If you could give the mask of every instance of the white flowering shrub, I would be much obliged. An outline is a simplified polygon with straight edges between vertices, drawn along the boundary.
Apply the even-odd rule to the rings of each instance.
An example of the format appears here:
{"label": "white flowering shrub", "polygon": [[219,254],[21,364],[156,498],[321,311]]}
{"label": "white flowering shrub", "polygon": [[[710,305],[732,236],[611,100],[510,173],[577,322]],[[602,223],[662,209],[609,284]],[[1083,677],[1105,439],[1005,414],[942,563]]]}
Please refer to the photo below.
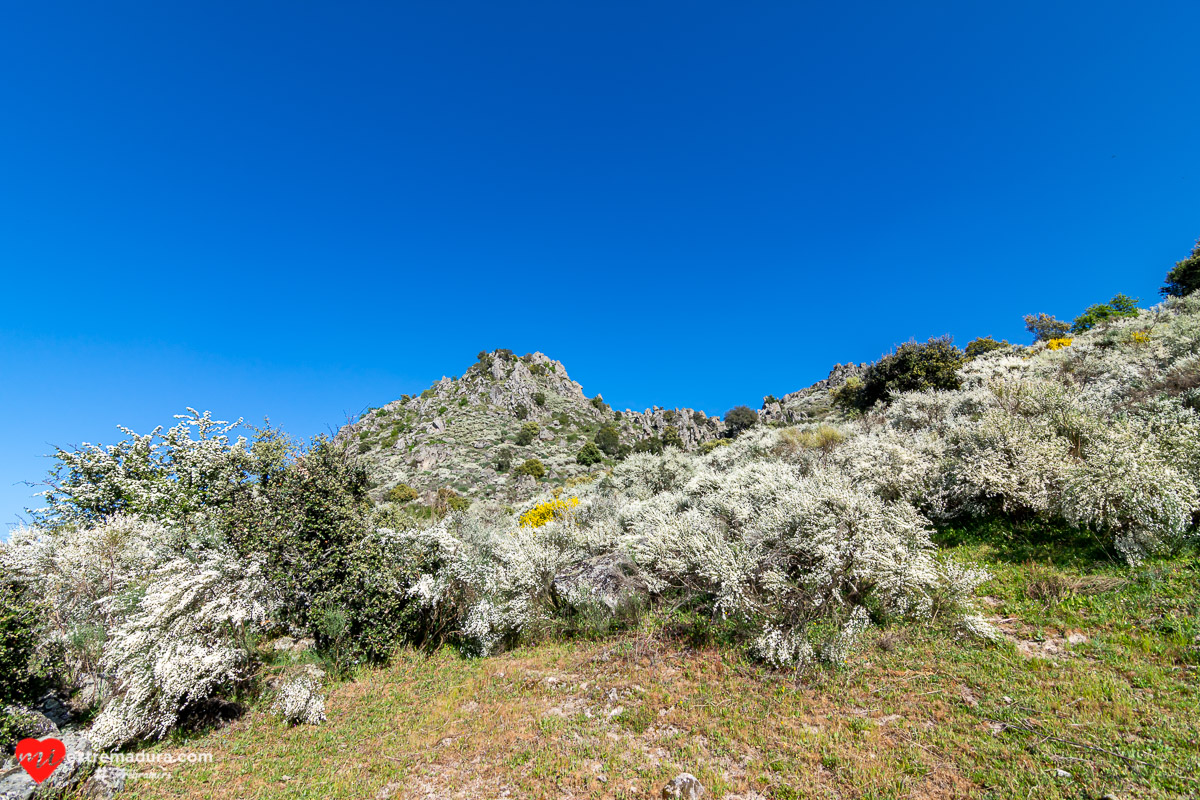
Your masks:
{"label": "white flowering shrub", "polygon": [[271,711],[290,725],[308,724],[317,725],[326,721],[325,700],[320,685],[311,675],[301,675],[285,683],[277,692],[271,706]]}
{"label": "white flowering shrub", "polygon": [[136,609],[113,633],[104,653],[103,665],[113,676],[119,694],[101,710],[89,735],[98,748],[113,748],[135,739],[163,736],[176,722],[180,713],[192,704],[208,699],[220,688],[236,688],[251,679],[252,640],[277,605],[270,587],[263,578],[260,565],[223,552],[209,552],[200,560],[178,557],[157,569]]}

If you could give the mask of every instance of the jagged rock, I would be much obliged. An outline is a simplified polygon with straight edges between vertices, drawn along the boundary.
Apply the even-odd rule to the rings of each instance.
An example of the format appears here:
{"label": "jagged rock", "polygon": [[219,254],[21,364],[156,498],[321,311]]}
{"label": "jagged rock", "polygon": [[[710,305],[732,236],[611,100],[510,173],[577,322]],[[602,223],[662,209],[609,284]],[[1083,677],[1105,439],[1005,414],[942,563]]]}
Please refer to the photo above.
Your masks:
{"label": "jagged rock", "polygon": [[42,714],[60,729],[71,722],[72,716],[70,709],[59,696],[52,692],[48,692],[39,699],[38,706]]}
{"label": "jagged rock", "polygon": [[621,607],[648,597],[649,588],[641,572],[625,553],[616,552],[593,557],[571,567],[555,576],[553,583],[554,591],[560,596],[567,599],[588,596],[602,603],[614,612]]}
{"label": "jagged rock", "polygon": [[662,789],[661,796],[665,800],[698,800],[707,796],[706,790],[694,776],[689,773],[682,773],[675,778]]}
{"label": "jagged rock", "polygon": [[[474,499],[495,499],[514,505],[544,489],[546,482],[562,481],[592,471],[576,461],[577,452],[602,424],[616,426],[622,443],[630,448],[643,438],[662,435],[673,427],[686,448],[695,449],[703,442],[724,436],[721,421],[687,409],[648,409],[644,412],[617,413],[601,402],[592,402],[562,364],[538,352],[522,357],[500,350],[486,353],[457,380],[441,379],[420,395],[394,401],[372,411],[337,433],[337,441],[353,445],[366,461],[373,484],[373,499],[384,501],[389,490],[403,482],[428,498],[447,485]],[[544,482],[510,480],[494,470],[498,448],[508,448],[512,467],[530,458],[539,458],[550,472]],[[527,446],[516,445],[515,436],[526,421],[539,424],[539,435]]]}

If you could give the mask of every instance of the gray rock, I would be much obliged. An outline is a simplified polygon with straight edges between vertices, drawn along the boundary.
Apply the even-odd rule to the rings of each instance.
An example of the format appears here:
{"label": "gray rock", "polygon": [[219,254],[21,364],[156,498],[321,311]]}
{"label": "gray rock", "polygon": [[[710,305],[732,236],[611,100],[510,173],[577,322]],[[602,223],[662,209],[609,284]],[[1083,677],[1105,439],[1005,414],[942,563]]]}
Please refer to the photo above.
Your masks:
{"label": "gray rock", "polygon": [[665,800],[698,800],[707,796],[706,790],[694,776],[689,773],[682,773],[675,778],[662,789],[661,796]]}
{"label": "gray rock", "polygon": [[84,782],[81,791],[82,796],[91,800],[110,800],[125,788],[127,774],[125,769],[112,766],[101,766]]}
{"label": "gray rock", "polygon": [[13,759],[9,759],[0,770],[0,800],[27,800],[32,797],[37,788],[37,786],[22,768]]}
{"label": "gray rock", "polygon": [[95,751],[86,734],[78,731],[66,731],[57,737],[65,745],[66,755],[59,767],[43,782],[42,787],[49,787],[55,789],[66,789],[75,785],[88,773],[93,763],[92,757]]}

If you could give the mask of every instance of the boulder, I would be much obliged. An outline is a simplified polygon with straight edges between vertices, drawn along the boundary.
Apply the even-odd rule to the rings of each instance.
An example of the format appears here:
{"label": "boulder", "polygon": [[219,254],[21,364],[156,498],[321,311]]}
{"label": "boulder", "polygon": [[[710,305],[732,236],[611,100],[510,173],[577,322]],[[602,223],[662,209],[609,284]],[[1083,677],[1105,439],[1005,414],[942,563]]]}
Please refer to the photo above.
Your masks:
{"label": "boulder", "polygon": [[700,782],[691,773],[682,773],[662,788],[661,797],[665,800],[698,800],[707,796],[707,792]]}

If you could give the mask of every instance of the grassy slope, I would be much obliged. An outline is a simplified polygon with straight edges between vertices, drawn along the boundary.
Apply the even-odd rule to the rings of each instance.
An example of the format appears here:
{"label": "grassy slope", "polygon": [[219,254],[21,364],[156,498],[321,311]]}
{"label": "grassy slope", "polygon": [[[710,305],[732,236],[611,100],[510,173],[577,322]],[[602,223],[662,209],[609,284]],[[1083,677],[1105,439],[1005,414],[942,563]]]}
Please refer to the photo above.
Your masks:
{"label": "grassy slope", "polygon": [[717,798],[1042,797],[1147,798],[1200,796],[1200,637],[1200,558],[1193,554],[1149,563],[1132,571],[1087,552],[1088,542],[1030,546],[1021,534],[995,530],[988,539],[963,533],[946,542],[952,553],[987,564],[996,576],[985,588],[992,616],[1017,640],[994,646],[965,641],[936,626],[875,631],[844,668],[796,676],[765,671],[731,649],[693,649],[645,629],[601,642],[547,643],[472,662],[445,650],[431,657],[405,652],[387,669],[368,671],[332,690],[325,726],[289,729],[258,709],[220,730],[152,749],[213,752],[213,764],[168,766],[171,779],[135,782],[129,797],[397,797],[625,798],[658,796],[658,788],[681,770],[695,773]]}

